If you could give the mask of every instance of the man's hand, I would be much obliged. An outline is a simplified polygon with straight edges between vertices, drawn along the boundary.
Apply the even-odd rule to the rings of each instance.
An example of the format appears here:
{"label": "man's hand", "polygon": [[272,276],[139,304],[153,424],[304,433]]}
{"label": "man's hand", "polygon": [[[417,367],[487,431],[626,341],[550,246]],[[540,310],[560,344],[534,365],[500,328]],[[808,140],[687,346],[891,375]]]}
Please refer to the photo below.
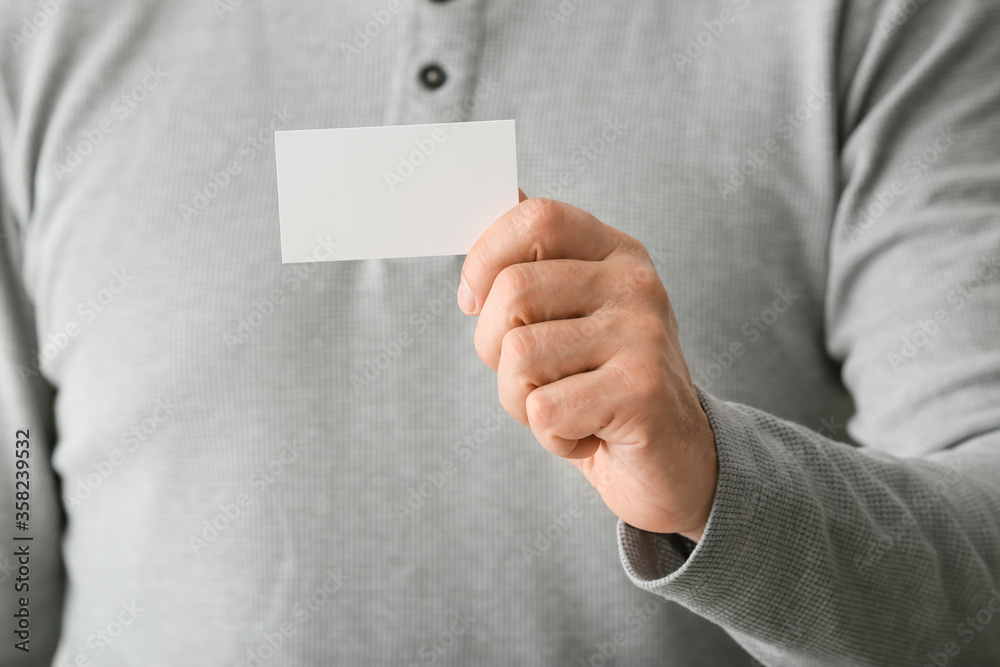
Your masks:
{"label": "man's hand", "polygon": [[656,533],[678,533],[699,541],[713,504],[718,472],[714,435],[696,394],[677,337],[677,325],[667,294],[644,247],[638,241],[568,204],[544,199],[527,199],[521,192],[521,203],[495,222],[476,243],[465,260],[458,300],[465,313],[479,316],[474,342],[480,358],[498,373],[500,402],[508,413],[529,427],[545,449],[569,460],[588,478],[614,513],[633,527]]}

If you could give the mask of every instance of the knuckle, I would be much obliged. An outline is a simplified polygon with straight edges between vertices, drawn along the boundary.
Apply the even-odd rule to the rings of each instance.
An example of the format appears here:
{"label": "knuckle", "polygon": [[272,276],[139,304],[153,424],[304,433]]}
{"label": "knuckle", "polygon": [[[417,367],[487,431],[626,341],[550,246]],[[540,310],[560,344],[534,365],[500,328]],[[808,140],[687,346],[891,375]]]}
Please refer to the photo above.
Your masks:
{"label": "knuckle", "polygon": [[553,424],[556,417],[558,408],[546,392],[535,390],[528,395],[526,402],[526,411],[530,424],[536,427],[545,428]]}
{"label": "knuckle", "polygon": [[558,226],[563,214],[563,207],[558,201],[542,198],[532,198],[519,203],[517,222],[521,233],[527,241],[535,244],[546,241],[552,234]]}
{"label": "knuckle", "polygon": [[509,301],[513,301],[522,296],[527,292],[532,282],[532,273],[525,265],[519,264],[516,264],[505,267],[498,275],[494,284],[502,296]]}
{"label": "knuckle", "polygon": [[501,346],[501,358],[504,364],[513,370],[521,370],[529,364],[537,348],[537,340],[530,328],[522,326],[512,329],[505,334]]}
{"label": "knuckle", "polygon": [[619,331],[620,317],[612,311],[601,309],[592,315],[581,319],[580,328],[580,335],[583,340],[587,340],[599,335],[605,335],[609,333]]}
{"label": "knuckle", "polygon": [[658,290],[661,284],[659,277],[654,267],[646,262],[634,262],[628,273],[628,283],[631,289],[639,294],[649,294]]}
{"label": "knuckle", "polygon": [[[621,272],[621,279],[615,282],[611,290],[611,301],[621,307],[625,307],[634,314],[655,313],[659,316],[672,313],[669,296],[654,266],[644,262],[634,263],[630,262]],[[648,326],[661,326],[658,320]]]}
{"label": "knuckle", "polygon": [[648,350],[654,350],[658,352],[668,349],[670,339],[666,330],[659,318],[647,314],[635,319],[634,326],[637,337]]}

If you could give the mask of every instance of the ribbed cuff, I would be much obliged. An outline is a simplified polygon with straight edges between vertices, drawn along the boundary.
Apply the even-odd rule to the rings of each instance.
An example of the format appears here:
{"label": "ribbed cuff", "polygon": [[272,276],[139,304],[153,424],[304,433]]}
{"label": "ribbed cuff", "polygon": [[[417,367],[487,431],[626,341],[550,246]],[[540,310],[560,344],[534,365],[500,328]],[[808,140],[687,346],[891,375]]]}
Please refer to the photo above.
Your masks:
{"label": "ribbed cuff", "polygon": [[718,454],[719,476],[713,506],[702,538],[687,555],[692,542],[680,536],[652,533],[635,528],[620,520],[617,533],[620,558],[626,572],[635,585],[690,607],[709,606],[733,594],[734,587],[744,586],[747,561],[743,546],[751,530],[762,494],[762,485],[755,453],[758,444],[745,416],[725,403],[697,388],[699,398],[713,430]]}

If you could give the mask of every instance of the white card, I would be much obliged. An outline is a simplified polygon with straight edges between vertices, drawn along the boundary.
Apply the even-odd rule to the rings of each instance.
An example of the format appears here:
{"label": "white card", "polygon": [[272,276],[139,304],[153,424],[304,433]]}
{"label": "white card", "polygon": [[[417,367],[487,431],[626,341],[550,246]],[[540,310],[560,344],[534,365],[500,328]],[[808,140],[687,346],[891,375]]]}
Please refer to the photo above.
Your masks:
{"label": "white card", "polygon": [[275,141],[282,263],[466,254],[484,231],[498,218],[519,203],[514,120],[331,129],[276,131]]}

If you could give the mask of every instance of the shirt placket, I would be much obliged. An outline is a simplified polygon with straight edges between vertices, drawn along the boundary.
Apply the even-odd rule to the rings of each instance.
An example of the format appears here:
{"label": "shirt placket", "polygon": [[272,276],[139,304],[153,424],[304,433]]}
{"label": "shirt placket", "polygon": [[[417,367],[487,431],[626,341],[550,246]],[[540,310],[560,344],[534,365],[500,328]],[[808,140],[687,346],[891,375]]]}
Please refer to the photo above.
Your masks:
{"label": "shirt placket", "polygon": [[478,80],[477,73],[483,38],[483,11],[487,0],[412,0],[407,6],[400,36],[399,49],[394,67],[386,124],[416,124],[467,120],[472,110],[462,101],[475,91]]}

